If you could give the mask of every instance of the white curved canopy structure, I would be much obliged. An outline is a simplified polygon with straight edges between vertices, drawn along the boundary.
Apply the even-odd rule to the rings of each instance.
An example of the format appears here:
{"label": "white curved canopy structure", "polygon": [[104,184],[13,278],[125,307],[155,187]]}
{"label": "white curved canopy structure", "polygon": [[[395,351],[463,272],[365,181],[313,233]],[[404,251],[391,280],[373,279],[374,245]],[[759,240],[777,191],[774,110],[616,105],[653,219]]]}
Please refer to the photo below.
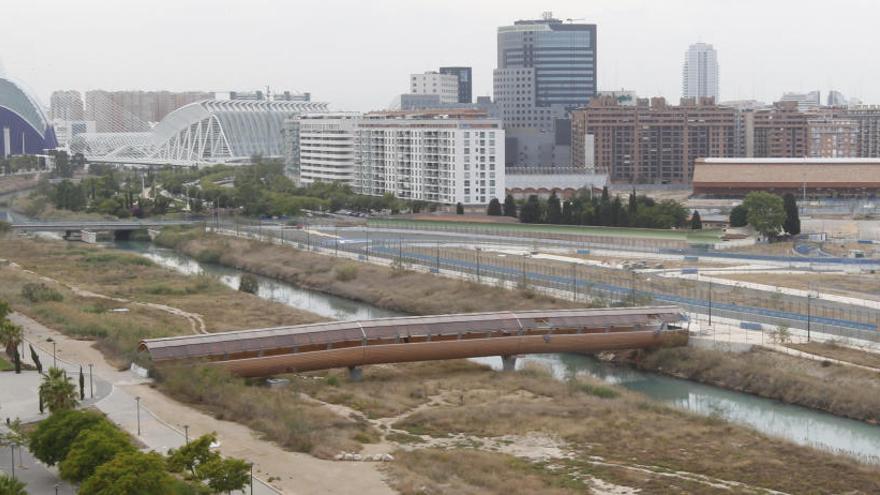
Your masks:
{"label": "white curved canopy structure", "polygon": [[[327,103],[303,101],[237,100],[204,100],[186,105],[170,113],[148,133],[108,134],[95,134],[84,137],[88,151],[82,151],[87,158],[97,161],[104,160],[118,162],[128,159],[132,162],[181,165],[246,162],[254,155],[269,157],[280,157],[283,153],[282,125],[285,119],[302,112],[327,112]],[[108,149],[113,141],[119,145],[116,149]]]}

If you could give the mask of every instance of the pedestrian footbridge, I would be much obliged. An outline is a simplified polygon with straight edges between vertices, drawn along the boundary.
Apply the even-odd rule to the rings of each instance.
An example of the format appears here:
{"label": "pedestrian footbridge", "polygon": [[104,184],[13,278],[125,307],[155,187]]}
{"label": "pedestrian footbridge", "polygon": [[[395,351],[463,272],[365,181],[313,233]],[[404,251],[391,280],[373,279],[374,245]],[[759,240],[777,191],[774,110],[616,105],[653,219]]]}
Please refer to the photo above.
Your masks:
{"label": "pedestrian footbridge", "polygon": [[370,320],[334,322],[143,340],[138,347],[158,366],[173,364],[203,364],[224,368],[237,375],[248,377],[268,376],[285,373],[345,367],[353,369],[362,365],[466,358],[499,355],[504,358],[505,367],[512,368],[516,355],[543,353],[589,353],[610,350],[657,347],[664,345],[685,345],[688,333],[679,327],[686,317],[676,306],[647,307],[524,311],[390,318]]}

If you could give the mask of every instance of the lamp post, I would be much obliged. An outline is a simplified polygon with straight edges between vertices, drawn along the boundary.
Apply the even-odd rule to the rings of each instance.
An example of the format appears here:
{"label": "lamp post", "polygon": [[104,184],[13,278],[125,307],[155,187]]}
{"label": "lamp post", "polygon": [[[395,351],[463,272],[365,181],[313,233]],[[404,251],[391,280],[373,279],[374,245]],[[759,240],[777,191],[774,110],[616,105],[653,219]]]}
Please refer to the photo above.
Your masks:
{"label": "lamp post", "polygon": [[253,468],[254,464],[252,462],[250,465],[250,495],[253,495],[253,487],[254,481],[253,472]]}
{"label": "lamp post", "polygon": [[476,269],[477,283],[481,283],[480,263],[481,259],[481,249],[478,245],[475,249],[476,251]]}
{"label": "lamp post", "polygon": [[137,427],[137,436],[141,436],[140,412],[140,402],[141,398],[138,396],[136,397]]}
{"label": "lamp post", "polygon": [[93,364],[91,363],[87,366],[89,366],[89,374],[90,394],[90,398],[94,398],[93,374]]}
{"label": "lamp post", "polygon": [[811,305],[812,295],[808,293],[807,298],[807,339],[809,343],[811,340]]}
{"label": "lamp post", "polygon": [[15,480],[15,446],[14,444],[10,444],[11,454],[11,475],[13,480]]}
{"label": "lamp post", "polygon": [[188,436],[189,425],[183,425],[185,432],[185,442],[188,446],[189,442],[189,434]]}
{"label": "lamp post", "polygon": [[637,271],[633,270],[631,272],[632,276],[631,285],[631,302],[632,306],[636,306],[636,272]]}
{"label": "lamp post", "polygon": [[712,281],[710,278],[709,283],[708,306],[708,324],[711,328],[712,322]]}
{"label": "lamp post", "polygon": [[53,339],[52,343],[53,347],[53,367],[57,367],[56,350],[56,343]]}

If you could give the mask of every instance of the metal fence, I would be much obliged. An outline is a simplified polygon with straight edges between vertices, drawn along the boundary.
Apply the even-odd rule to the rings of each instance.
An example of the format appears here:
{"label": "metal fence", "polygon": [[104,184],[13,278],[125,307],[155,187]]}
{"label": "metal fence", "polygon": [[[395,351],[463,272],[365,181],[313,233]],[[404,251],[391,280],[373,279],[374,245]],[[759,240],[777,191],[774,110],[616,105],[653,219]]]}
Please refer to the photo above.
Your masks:
{"label": "metal fence", "polygon": [[476,249],[466,249],[435,241],[422,241],[383,239],[343,239],[307,229],[276,226],[272,228],[235,223],[222,226],[229,233],[259,238],[305,250],[369,261],[380,261],[401,269],[414,269],[433,273],[454,274],[479,283],[547,292],[559,297],[596,304],[611,305],[645,304],[655,302],[676,304],[688,311],[777,326],[817,331],[844,337],[880,342],[880,333],[877,326],[880,321],[880,310],[811,297],[805,297],[778,292],[774,293],[745,287],[735,287],[688,279],[666,277],[632,271],[487,251],[480,248],[481,243],[475,243]]}

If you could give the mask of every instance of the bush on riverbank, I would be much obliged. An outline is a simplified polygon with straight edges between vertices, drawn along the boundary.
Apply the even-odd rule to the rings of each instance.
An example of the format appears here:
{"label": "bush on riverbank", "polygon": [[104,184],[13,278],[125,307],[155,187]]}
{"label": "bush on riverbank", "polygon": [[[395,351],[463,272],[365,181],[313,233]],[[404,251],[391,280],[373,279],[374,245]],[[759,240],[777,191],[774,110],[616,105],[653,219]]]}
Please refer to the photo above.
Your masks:
{"label": "bush on riverbank", "polygon": [[799,405],[824,411],[837,415],[870,422],[880,422],[880,377],[877,373],[841,365],[826,366],[821,362],[786,355],[770,351],[757,349],[743,353],[732,353],[713,350],[684,347],[663,349],[648,353],[637,364],[641,369],[670,375]]}

